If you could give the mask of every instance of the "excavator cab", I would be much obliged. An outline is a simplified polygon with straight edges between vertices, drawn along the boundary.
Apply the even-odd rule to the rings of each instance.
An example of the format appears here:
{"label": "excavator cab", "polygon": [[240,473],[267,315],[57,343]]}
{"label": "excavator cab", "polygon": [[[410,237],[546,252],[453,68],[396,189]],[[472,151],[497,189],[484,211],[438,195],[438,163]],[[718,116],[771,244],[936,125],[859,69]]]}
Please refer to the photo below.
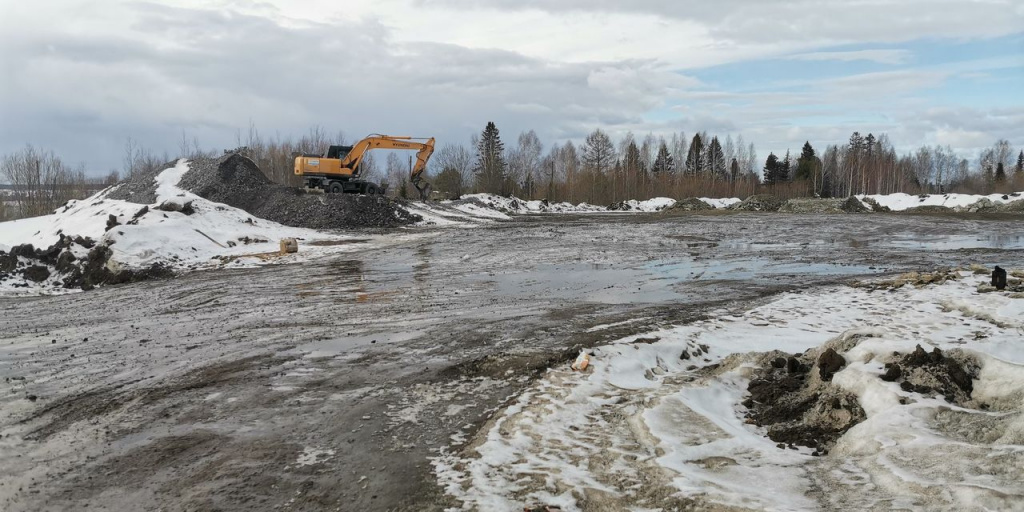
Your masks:
{"label": "excavator cab", "polygon": [[328,150],[326,158],[335,159],[343,159],[350,153],[354,146],[331,145]]}

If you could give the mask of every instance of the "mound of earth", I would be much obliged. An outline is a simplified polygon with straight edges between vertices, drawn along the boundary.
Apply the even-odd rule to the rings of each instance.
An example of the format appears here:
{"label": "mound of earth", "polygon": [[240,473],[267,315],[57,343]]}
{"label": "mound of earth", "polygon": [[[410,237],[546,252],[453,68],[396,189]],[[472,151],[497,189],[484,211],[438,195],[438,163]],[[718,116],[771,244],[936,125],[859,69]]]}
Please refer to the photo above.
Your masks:
{"label": "mound of earth", "polygon": [[906,213],[947,213],[955,211],[950,208],[945,206],[935,205],[923,205],[921,206],[910,207],[903,210],[902,211]]}
{"label": "mound of earth", "polygon": [[779,211],[783,205],[783,201],[777,197],[765,194],[751,196],[736,204],[729,208],[742,211],[759,211],[774,212]]}
{"label": "mound of earth", "polygon": [[13,288],[28,288],[32,284],[46,284],[67,289],[89,290],[99,285],[124,283],[171,276],[172,272],[164,266],[159,264],[140,269],[122,269],[109,261],[113,252],[108,244],[98,244],[90,238],[81,236],[71,237],[61,234],[58,242],[45,249],[38,249],[29,244],[14,246],[8,254],[0,250],[0,282],[8,282]]}
{"label": "mound of earth", "polygon": [[1024,199],[1020,199],[1012,201],[997,206],[997,211],[1001,212],[1018,213],[1024,213]]}
{"label": "mound of earth", "polygon": [[190,170],[184,174],[178,186],[206,199],[245,210],[256,217],[273,221],[288,226],[318,229],[355,228],[371,227],[384,228],[406,225],[422,220],[419,216],[409,212],[398,202],[380,195],[368,196],[349,194],[310,194],[301,189],[275,184],[268,179],[254,162],[241,154],[233,153],[219,158],[199,158],[189,162]]}
{"label": "mound of earth", "polygon": [[756,371],[748,386],[749,397],[741,403],[748,409],[747,421],[767,428],[767,436],[782,448],[797,445],[814,448],[814,455],[827,454],[838,438],[855,425],[864,420],[866,416],[855,395],[839,388],[831,383],[832,376],[846,365],[845,359],[829,346],[821,351],[809,351],[802,354],[789,355],[779,352],[770,353],[763,357],[761,368]]}
{"label": "mound of earth", "polygon": [[156,189],[154,181],[158,175],[166,169],[176,166],[176,161],[171,161],[148,171],[138,171],[126,177],[111,191],[107,194],[107,198],[126,201],[139,204],[147,205],[155,203],[157,199]]}
{"label": "mound of earth", "polygon": [[896,360],[885,364],[885,373],[880,377],[887,382],[898,382],[903,391],[918,393],[930,397],[942,395],[947,401],[965,407],[972,399],[973,379],[977,377],[978,365],[966,359],[962,362],[941,352],[940,348],[934,348],[931,352],[927,352],[918,344],[913,352],[905,355],[893,354]]}
{"label": "mound of earth", "polygon": [[880,213],[891,212],[891,210],[889,207],[881,205],[878,201],[873,198],[865,196],[860,202],[870,208],[872,212]]}
{"label": "mound of earth", "polygon": [[667,211],[698,211],[713,210],[714,207],[699,199],[694,197],[690,197],[678,201],[672,206],[664,210]]}
{"label": "mound of earth", "polygon": [[785,213],[860,213],[867,212],[870,210],[855,197],[850,197],[846,199],[821,199],[807,198],[791,199],[787,201],[780,207],[779,211]]}

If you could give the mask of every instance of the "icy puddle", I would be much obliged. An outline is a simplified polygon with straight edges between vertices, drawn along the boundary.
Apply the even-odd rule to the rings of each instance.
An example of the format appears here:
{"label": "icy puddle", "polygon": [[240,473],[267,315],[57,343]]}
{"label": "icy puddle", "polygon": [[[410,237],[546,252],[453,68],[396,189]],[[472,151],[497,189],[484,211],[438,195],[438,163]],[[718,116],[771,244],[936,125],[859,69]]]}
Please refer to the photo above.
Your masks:
{"label": "icy puddle", "polygon": [[[962,280],[934,286],[878,291],[843,287],[782,295],[772,302],[745,312],[720,310],[709,320],[623,339],[593,351],[591,371],[582,373],[556,367],[525,392],[464,447],[447,451],[433,461],[441,485],[468,510],[522,510],[524,506],[557,505],[565,511],[602,510],[854,510],[877,509],[972,510],[1020,510],[1024,495],[1024,300],[999,293],[978,294],[976,287],[986,277],[962,274]],[[846,362],[828,384],[857,401],[867,417],[840,436],[826,455],[800,446],[781,447],[767,437],[765,429],[745,420],[748,385],[762,354],[776,349],[791,354],[826,345],[837,347]],[[957,405],[881,379],[895,353],[908,354],[919,345],[972,361],[973,391],[970,404]]]}
{"label": "icy puddle", "polygon": [[877,245],[896,248],[939,250],[986,249],[1000,249],[1009,250],[1024,249],[1024,235],[981,235],[977,236],[957,235],[943,235],[934,237],[888,240]]}
{"label": "icy puddle", "polygon": [[712,260],[656,260],[641,266],[621,267],[603,264],[540,265],[529,271],[489,276],[480,278],[494,283],[497,294],[515,296],[541,296],[610,304],[643,303],[660,303],[685,298],[691,284],[703,285],[714,281],[770,280],[788,276],[849,276],[879,273],[884,270],[866,266],[829,264],[794,261],[788,262],[762,258],[746,258],[732,261]]}

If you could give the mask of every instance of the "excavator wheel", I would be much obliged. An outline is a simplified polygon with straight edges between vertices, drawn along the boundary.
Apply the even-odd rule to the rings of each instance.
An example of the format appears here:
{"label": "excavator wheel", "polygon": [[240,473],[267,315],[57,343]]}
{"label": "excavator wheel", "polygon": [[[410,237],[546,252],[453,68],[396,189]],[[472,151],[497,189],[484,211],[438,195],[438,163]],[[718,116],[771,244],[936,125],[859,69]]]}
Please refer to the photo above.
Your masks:
{"label": "excavator wheel", "polygon": [[368,195],[375,195],[378,193],[377,188],[376,186],[372,184],[368,184],[365,188],[365,194]]}
{"label": "excavator wheel", "polygon": [[328,192],[337,194],[338,193],[342,193],[343,189],[342,185],[338,182],[334,182],[329,186],[328,191]]}

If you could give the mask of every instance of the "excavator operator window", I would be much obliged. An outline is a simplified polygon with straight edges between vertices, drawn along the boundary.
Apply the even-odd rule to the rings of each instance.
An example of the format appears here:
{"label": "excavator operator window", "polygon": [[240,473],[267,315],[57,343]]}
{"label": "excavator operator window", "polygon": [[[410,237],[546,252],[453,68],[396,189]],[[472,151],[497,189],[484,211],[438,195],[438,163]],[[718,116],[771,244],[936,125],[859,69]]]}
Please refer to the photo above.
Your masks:
{"label": "excavator operator window", "polygon": [[329,149],[326,158],[335,159],[344,159],[349,153],[353,148],[353,146],[347,146],[333,145],[329,147]]}

